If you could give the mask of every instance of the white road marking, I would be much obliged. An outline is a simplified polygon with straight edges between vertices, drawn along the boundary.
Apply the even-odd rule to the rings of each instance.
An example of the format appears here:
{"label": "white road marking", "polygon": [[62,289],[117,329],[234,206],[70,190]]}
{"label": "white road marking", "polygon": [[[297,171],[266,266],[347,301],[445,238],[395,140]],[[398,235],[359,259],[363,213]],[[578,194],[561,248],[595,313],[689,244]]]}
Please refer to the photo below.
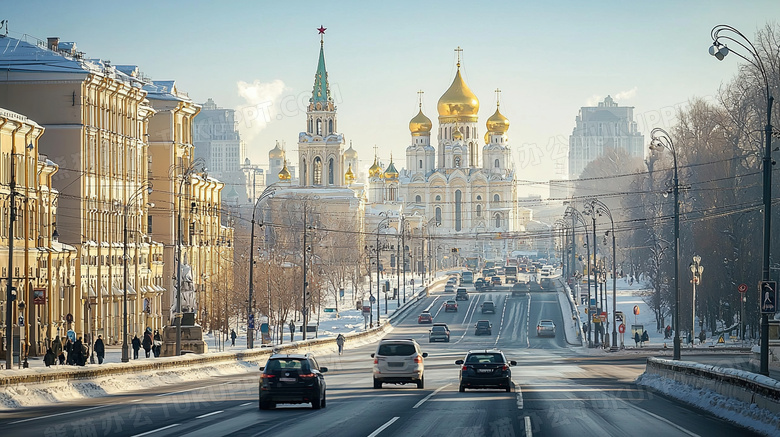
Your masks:
{"label": "white road marking", "polygon": [[221,411],[216,411],[209,413],[204,414],[196,417],[196,419],[199,419],[207,417],[218,414],[224,412],[223,410],[219,410]]}
{"label": "white road marking", "polygon": [[142,401],[144,399],[137,399],[129,401],[130,403],[134,403]]}
{"label": "white road marking", "polygon": [[391,419],[383,425],[375,430],[375,431],[368,436],[369,437],[374,437],[381,433],[382,431],[391,425],[397,420],[401,417],[396,416]]}
{"label": "white road marking", "polygon": [[35,420],[42,419],[46,419],[52,417],[56,417],[58,416],[92,410],[102,408],[109,406],[108,404],[74,411],[68,411],[49,415],[45,416],[40,416],[11,422],[8,424],[13,424],[22,423]]}
{"label": "white road marking", "polygon": [[153,430],[143,433],[132,436],[133,437],[140,437],[148,435],[165,430],[177,426],[179,426],[179,424],[173,424],[157,429]]}
{"label": "white road marking", "polygon": [[525,432],[526,437],[531,437],[533,436],[531,426],[531,421],[529,416],[525,416],[524,418],[524,422]]}
{"label": "white road marking", "polygon": [[650,416],[667,424],[692,437],[700,437],[699,435],[688,430],[664,418],[646,410],[632,404],[626,401],[625,404],[640,411],[645,414],[650,415]]}
{"label": "white road marking", "polygon": [[253,402],[249,402],[239,405],[241,407],[250,405],[255,403]]}
{"label": "white road marking", "polygon": [[516,394],[517,398],[517,408],[521,411],[524,407],[524,401],[520,385],[516,384],[515,385]]}
{"label": "white road marking", "polygon": [[164,393],[156,395],[156,397],[168,396],[171,395],[184,393],[193,391],[201,389],[205,389],[213,387],[231,384],[234,382],[224,382],[226,383],[214,384],[205,386],[197,387],[190,389],[174,392]]}
{"label": "white road marking", "polygon": [[428,400],[433,396],[448,386],[452,384],[451,383],[447,383],[449,384],[444,385],[428,395],[417,403],[411,408],[415,409],[422,405],[422,404]]}

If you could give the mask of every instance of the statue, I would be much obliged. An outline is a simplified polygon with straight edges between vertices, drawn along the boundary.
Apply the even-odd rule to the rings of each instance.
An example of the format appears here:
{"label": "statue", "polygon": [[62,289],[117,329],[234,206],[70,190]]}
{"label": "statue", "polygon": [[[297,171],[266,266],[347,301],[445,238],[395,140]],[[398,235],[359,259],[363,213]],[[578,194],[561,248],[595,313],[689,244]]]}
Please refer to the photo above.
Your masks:
{"label": "statue", "polygon": [[[180,268],[181,274],[181,307],[180,309],[182,313],[197,313],[197,297],[194,284],[192,272],[192,268],[187,262],[186,253]],[[174,287],[172,295],[171,318],[172,320],[175,316],[177,311],[177,304],[178,290]]]}

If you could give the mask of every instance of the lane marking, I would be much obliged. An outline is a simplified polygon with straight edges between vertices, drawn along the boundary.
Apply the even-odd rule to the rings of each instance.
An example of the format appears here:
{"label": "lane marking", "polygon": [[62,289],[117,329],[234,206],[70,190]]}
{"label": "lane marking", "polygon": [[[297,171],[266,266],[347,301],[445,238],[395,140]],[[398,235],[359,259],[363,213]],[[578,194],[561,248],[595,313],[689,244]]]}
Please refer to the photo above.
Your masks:
{"label": "lane marking", "polygon": [[197,387],[185,390],[174,392],[163,393],[161,394],[155,395],[155,397],[159,397],[172,395],[184,393],[193,391],[201,389],[205,389],[219,386],[233,384],[234,382],[230,381],[232,382],[228,382]]}
{"label": "lane marking", "polygon": [[199,419],[222,413],[223,412],[225,411],[221,410],[218,410],[220,411],[216,411],[209,413],[204,414],[196,417],[195,419]]}
{"label": "lane marking", "polygon": [[241,404],[238,406],[242,407],[254,404],[254,402],[246,402],[248,403]]}
{"label": "lane marking", "polygon": [[531,427],[531,421],[529,416],[525,416],[524,418],[524,422],[525,432],[526,437],[532,437],[533,435]]}
{"label": "lane marking", "polygon": [[401,417],[396,416],[391,419],[383,425],[375,430],[375,431],[368,436],[369,437],[375,437],[379,434],[385,429],[391,425],[397,420]]}
{"label": "lane marking", "polygon": [[43,416],[35,417],[11,422],[8,424],[13,424],[22,423],[35,420],[48,418],[60,416],[68,414],[81,412],[93,410],[101,408],[109,407],[109,404],[93,407],[80,410],[69,411]]}
{"label": "lane marking", "polygon": [[417,408],[436,394],[448,386],[452,384],[450,383],[447,384],[437,389],[433,392],[428,395],[424,398],[422,399],[416,404],[411,408],[415,409]]}
{"label": "lane marking", "polygon": [[129,403],[134,403],[142,401],[144,399],[137,399],[129,401]]}
{"label": "lane marking", "polygon": [[145,433],[137,434],[131,437],[140,437],[148,435],[165,430],[177,426],[179,426],[179,424],[173,424],[164,427],[146,432]]}
{"label": "lane marking", "polygon": [[692,437],[700,437],[699,435],[688,430],[666,419],[647,410],[634,405],[628,402],[624,402],[628,405],[644,413],[649,415],[654,418],[663,422]]}
{"label": "lane marking", "polygon": [[515,383],[515,388],[517,395],[517,408],[521,411],[524,407],[524,401],[520,385],[516,384]]}

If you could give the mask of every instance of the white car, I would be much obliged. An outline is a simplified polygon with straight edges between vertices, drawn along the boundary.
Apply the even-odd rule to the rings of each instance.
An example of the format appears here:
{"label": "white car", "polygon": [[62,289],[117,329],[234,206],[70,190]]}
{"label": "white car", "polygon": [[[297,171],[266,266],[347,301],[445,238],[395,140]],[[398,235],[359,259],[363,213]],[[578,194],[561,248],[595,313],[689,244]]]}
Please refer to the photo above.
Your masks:
{"label": "white car", "polygon": [[453,284],[449,284],[449,283],[445,285],[444,292],[447,293],[454,293],[455,291],[455,285]]}
{"label": "white car", "polygon": [[379,344],[375,353],[370,354],[374,358],[373,373],[373,389],[380,389],[384,383],[393,383],[397,384],[416,383],[417,388],[424,388],[424,359],[429,354],[421,352],[419,344],[414,339],[382,339]]}

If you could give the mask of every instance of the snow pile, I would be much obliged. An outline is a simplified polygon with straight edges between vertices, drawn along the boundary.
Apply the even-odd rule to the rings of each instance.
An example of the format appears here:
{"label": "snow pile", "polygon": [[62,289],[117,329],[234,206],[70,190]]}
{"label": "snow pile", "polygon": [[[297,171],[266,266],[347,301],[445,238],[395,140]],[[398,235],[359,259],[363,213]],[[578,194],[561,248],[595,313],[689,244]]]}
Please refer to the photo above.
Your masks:
{"label": "snow pile", "polygon": [[777,435],[780,430],[780,418],[770,411],[759,408],[755,405],[736,400],[707,389],[701,389],[666,378],[659,375],[644,373],[637,378],[636,383],[656,390],[666,395],[697,407],[724,419],[767,435]]}

